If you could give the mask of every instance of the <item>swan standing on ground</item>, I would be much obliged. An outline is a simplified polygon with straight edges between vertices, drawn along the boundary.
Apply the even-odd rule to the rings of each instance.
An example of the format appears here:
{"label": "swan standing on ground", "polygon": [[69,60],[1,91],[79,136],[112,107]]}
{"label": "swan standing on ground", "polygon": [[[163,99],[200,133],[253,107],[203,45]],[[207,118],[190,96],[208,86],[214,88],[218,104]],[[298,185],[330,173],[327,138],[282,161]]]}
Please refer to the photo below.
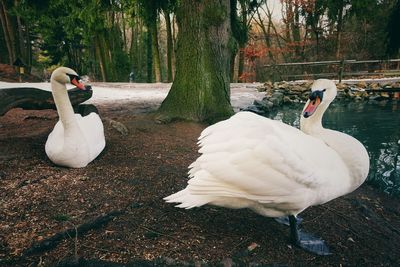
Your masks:
{"label": "swan standing on ground", "polygon": [[79,82],[80,78],[74,70],[64,67],[59,67],[51,74],[51,81],[52,93],[59,117],[59,120],[52,131],[49,135],[45,146],[45,150],[47,155],[52,162],[58,165],[75,168],[79,168],[84,167],[98,156],[105,147],[105,141],[103,125],[101,119],[95,112],[83,117],[79,114],[75,114],[67,93],[66,83],[70,83],[76,86],[80,89],[85,89],[84,85]]}
{"label": "swan standing on ground", "polygon": [[369,156],[364,146],[357,140],[349,135],[322,127],[322,115],[337,95],[336,85],[330,80],[320,79],[313,83],[309,99],[304,107],[300,121],[301,131],[282,122],[273,120],[248,112],[239,112],[229,119],[215,124],[205,129],[201,134],[199,141],[201,156],[189,166],[189,180],[186,188],[165,198],[167,202],[181,203],[177,207],[189,209],[207,204],[237,209],[248,208],[264,216],[273,217],[289,216],[291,231],[291,241],[296,245],[316,254],[327,255],[329,251],[323,240],[298,230],[295,216],[310,206],[322,204],[353,191],[365,181],[369,170]]}

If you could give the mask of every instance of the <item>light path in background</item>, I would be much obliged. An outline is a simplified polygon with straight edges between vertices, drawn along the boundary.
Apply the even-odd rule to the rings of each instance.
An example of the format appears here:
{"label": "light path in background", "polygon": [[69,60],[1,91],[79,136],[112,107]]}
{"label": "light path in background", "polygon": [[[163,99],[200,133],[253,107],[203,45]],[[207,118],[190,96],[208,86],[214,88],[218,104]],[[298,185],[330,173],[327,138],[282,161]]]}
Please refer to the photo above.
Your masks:
{"label": "light path in background", "polygon": [[[87,101],[84,103],[97,105],[117,103],[122,104],[126,102],[128,104],[137,104],[137,107],[144,112],[148,110],[150,111],[156,109],[166,97],[171,87],[172,83],[91,83],[93,92],[93,96]],[[231,84],[231,102],[235,111],[239,111],[241,108],[245,108],[252,104],[255,99],[261,100],[266,94],[257,91],[257,86],[261,86],[261,83],[238,83],[236,84]],[[51,91],[51,86],[49,82],[37,83],[14,83],[0,82],[0,90],[6,88],[12,88],[31,87]],[[72,84],[67,86],[68,89],[73,88]]]}
{"label": "light path in background", "polygon": [[[106,83],[97,82],[91,83],[93,91],[93,97],[84,103],[99,105],[105,105],[112,106],[114,102],[119,106],[127,104],[126,108],[130,109],[134,112],[143,112],[152,111],[158,108],[167,95],[171,87],[172,83]],[[236,112],[253,104],[254,100],[260,100],[265,96],[265,92],[258,92],[257,87],[263,85],[260,83],[231,83],[231,104]],[[51,91],[50,83],[46,82],[40,83],[12,83],[0,82],[0,89],[5,88],[30,87]],[[343,82],[356,84],[361,81],[370,82],[371,81],[382,84],[386,84],[394,82],[399,82],[400,77],[394,78],[368,79],[355,79],[343,80]],[[68,85],[68,89],[72,88],[72,85]],[[296,83],[305,81],[293,81]]]}
{"label": "light path in background", "polygon": [[[116,100],[142,103],[142,105],[147,102],[151,105],[160,105],[167,95],[172,84],[164,83],[154,83],[150,84],[140,83],[92,83],[93,93],[93,97],[85,103],[100,104],[112,101],[118,101]],[[238,111],[251,105],[255,99],[261,100],[266,94],[257,91],[257,86],[261,86],[261,83],[238,83],[236,84],[231,84],[231,102],[235,111]]]}

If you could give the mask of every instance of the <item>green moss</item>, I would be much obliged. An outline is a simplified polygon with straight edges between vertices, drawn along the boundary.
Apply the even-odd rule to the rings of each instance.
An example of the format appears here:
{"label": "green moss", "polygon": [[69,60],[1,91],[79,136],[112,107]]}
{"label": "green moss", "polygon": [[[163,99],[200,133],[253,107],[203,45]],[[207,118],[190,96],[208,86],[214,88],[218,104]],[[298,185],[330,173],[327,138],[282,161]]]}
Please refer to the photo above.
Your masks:
{"label": "green moss", "polygon": [[217,3],[214,3],[210,4],[206,4],[205,9],[203,13],[203,20],[206,25],[204,26],[217,26],[223,23],[227,19],[228,15],[227,10],[221,5]]}

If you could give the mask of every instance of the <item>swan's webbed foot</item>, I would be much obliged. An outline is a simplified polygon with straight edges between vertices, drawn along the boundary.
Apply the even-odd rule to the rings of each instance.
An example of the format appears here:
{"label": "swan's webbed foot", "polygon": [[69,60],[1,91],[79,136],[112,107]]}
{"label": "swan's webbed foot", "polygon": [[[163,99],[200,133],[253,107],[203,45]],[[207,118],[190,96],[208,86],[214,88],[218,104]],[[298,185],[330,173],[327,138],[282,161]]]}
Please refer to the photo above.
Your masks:
{"label": "swan's webbed foot", "polygon": [[316,237],[311,234],[306,233],[298,229],[298,224],[295,216],[291,215],[289,218],[291,236],[290,236],[292,244],[305,250],[312,253],[319,255],[331,255],[331,254],[328,247],[327,246],[325,241],[320,238]]}

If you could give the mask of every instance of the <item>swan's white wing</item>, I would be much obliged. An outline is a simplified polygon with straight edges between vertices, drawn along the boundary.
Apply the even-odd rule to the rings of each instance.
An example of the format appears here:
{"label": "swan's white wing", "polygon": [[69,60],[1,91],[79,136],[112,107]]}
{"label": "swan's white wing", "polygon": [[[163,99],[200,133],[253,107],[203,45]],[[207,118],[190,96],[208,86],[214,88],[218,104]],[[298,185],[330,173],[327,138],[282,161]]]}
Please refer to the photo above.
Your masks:
{"label": "swan's white wing", "polygon": [[62,124],[59,120],[54,127],[53,131],[50,133],[48,137],[45,145],[45,149],[46,153],[49,157],[50,158],[55,155],[59,154],[62,150],[64,146],[64,129]]}
{"label": "swan's white wing", "polygon": [[338,155],[321,141],[305,134],[299,130],[283,123],[265,118],[249,112],[240,112],[229,119],[218,123],[209,127],[202,132],[199,142],[201,147],[199,151],[202,155],[191,165],[189,173],[190,179],[184,193],[178,193],[166,198],[169,202],[181,202],[180,207],[190,207],[202,205],[222,197],[247,199],[272,207],[279,204],[279,208],[285,208],[293,210],[301,210],[312,204],[327,200],[324,187],[329,187],[329,189],[336,184],[331,181],[337,176],[345,181],[348,176],[347,170]]}
{"label": "swan's white wing", "polygon": [[94,113],[90,113],[89,115],[83,117],[79,114],[75,114],[77,118],[79,126],[83,135],[83,137],[88,145],[88,148],[90,152],[90,162],[94,159],[101,153],[105,146],[105,142],[104,129],[103,124],[98,114]]}

